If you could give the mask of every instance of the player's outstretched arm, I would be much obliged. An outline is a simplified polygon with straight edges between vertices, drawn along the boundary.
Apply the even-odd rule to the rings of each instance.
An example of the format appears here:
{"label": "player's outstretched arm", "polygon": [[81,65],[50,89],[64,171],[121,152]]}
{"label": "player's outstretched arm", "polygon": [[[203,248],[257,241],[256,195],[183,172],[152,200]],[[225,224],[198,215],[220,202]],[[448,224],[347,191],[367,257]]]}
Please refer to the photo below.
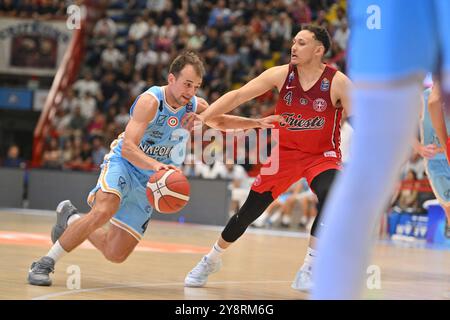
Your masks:
{"label": "player's outstretched arm", "polygon": [[146,170],[152,170],[156,171],[162,169],[168,169],[170,168],[178,170],[178,168],[169,165],[165,165],[146,155],[139,147],[140,142],[144,134],[148,124],[155,116],[158,104],[155,98],[148,94],[142,94],[135,105],[132,115],[126,127],[124,137],[122,149],[122,157],[126,159],[136,167]]}
{"label": "player's outstretched arm", "polygon": [[200,119],[204,122],[216,116],[224,114],[234,109],[238,106],[252,99],[261,95],[275,87],[280,86],[280,81],[282,83],[287,73],[288,68],[287,64],[282,66],[273,67],[265,71],[260,75],[239,89],[228,92],[213,103],[211,105],[207,110],[199,115]]}
{"label": "player's outstretched arm", "polygon": [[[274,128],[274,123],[279,122],[283,122],[284,118],[279,115],[274,115],[262,118],[256,119],[249,118],[230,115],[220,115],[209,119],[210,120],[206,120],[206,124],[211,127],[218,130],[237,129],[265,128]],[[207,103],[203,98],[198,98],[198,102],[197,109],[198,112],[203,112],[209,108]]]}

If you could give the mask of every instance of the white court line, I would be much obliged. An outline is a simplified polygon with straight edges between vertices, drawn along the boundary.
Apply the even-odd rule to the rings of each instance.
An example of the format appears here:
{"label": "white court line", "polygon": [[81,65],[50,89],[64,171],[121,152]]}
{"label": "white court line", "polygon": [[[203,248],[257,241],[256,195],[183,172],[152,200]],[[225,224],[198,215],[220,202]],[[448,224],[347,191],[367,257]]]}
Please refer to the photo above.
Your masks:
{"label": "white court line", "polygon": [[[47,300],[51,298],[64,296],[87,292],[95,292],[108,290],[115,289],[134,288],[145,287],[153,287],[176,286],[181,286],[185,289],[191,289],[195,290],[201,288],[196,288],[184,287],[184,283],[180,282],[171,282],[167,283],[145,284],[127,285],[113,286],[98,288],[92,288],[71,290],[58,292],[40,296],[35,297],[30,300]],[[267,284],[286,283],[290,283],[293,281],[272,280],[267,281],[238,281],[208,282],[209,285],[223,285],[246,284]]]}
{"label": "white court line", "polygon": [[[274,230],[259,228],[260,229],[249,227],[246,231],[246,233],[251,234],[256,234],[286,237],[307,239],[310,235],[307,233],[299,231],[278,230]],[[0,213],[20,214],[24,215],[43,216],[48,216],[55,217],[55,211],[47,210],[30,209],[12,208],[0,208]],[[178,227],[191,227],[197,229],[204,230],[221,232],[225,226],[210,225],[206,225],[190,223],[183,223],[163,221],[155,219],[152,222],[153,224],[158,223],[171,225],[175,225]]]}

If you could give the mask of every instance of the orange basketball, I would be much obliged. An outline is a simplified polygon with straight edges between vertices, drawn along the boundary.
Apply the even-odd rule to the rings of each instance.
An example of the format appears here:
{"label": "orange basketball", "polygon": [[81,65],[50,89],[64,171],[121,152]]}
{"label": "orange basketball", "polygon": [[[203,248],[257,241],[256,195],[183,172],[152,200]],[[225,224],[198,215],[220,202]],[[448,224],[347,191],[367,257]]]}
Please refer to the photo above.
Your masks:
{"label": "orange basketball", "polygon": [[160,213],[175,213],[181,210],[186,205],[189,200],[190,192],[190,186],[186,177],[181,173],[172,169],[168,170],[159,170],[150,177],[147,184],[146,193],[150,204]]}

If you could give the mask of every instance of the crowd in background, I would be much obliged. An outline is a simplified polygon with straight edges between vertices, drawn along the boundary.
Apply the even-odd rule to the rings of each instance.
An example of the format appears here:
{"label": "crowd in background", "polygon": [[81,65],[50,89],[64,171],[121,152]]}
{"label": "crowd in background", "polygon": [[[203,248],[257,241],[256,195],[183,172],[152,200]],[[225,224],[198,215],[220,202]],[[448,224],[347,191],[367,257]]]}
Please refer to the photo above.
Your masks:
{"label": "crowd in background", "polygon": [[[62,102],[56,112],[46,138],[46,145],[42,159],[42,168],[81,170],[98,170],[111,143],[124,129],[129,118],[129,109],[136,97],[152,85],[165,85],[170,62],[182,51],[187,49],[196,50],[204,62],[206,71],[198,94],[210,103],[228,91],[239,87],[272,66],[289,63],[292,39],[304,23],[313,23],[326,27],[333,39],[332,46],[324,58],[326,62],[341,70],[345,71],[345,55],[349,31],[346,18],[346,0],[268,0],[263,1],[245,0],[190,1],[146,0],[118,1],[111,0],[102,18],[97,21],[87,42],[87,49],[78,80],[68,89]],[[23,1],[0,0],[0,14],[17,17],[27,17],[47,19],[64,16],[68,1],[35,0]],[[188,165],[183,168],[186,175],[207,178],[229,178],[235,180],[236,188],[248,188],[247,171],[251,173],[252,166],[209,166],[193,167]],[[271,112],[278,97],[276,92],[270,92],[234,110],[234,114],[249,117],[261,117]],[[420,195],[413,187],[399,192],[394,204],[403,209],[419,207]],[[25,161],[20,158],[20,148],[13,144],[3,162],[3,166],[24,166]],[[420,174],[411,167],[404,176],[408,182],[422,179],[424,170]],[[412,157],[409,166],[418,160]]]}

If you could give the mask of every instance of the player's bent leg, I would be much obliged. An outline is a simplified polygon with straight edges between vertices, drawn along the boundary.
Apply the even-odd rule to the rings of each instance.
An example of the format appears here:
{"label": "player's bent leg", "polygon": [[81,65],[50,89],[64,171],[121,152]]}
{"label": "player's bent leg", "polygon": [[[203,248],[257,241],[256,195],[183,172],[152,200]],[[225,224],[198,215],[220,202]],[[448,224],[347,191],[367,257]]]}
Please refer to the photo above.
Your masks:
{"label": "player's bent leg", "polygon": [[109,221],[112,216],[116,213],[120,205],[120,199],[116,194],[103,192],[102,190],[98,190],[96,194],[95,203],[90,212],[70,225],[63,234],[59,240],[61,245],[65,251],[70,252],[88,238],[89,235]]}
{"label": "player's bent leg", "polygon": [[[51,257],[53,250],[64,252],[70,252],[88,238],[89,235],[108,221],[117,210],[120,204],[120,200],[118,196],[113,194],[107,193],[100,190],[97,191],[95,204],[90,212],[67,226],[68,218],[77,210],[66,203],[62,204],[59,209],[64,217],[59,222],[63,224],[62,220],[66,220],[63,232],[61,236],[51,249],[48,254],[37,261],[33,262],[28,273],[28,282],[33,285],[50,286],[52,282],[49,275],[54,272],[55,260]],[[57,233],[52,232],[53,237]],[[61,211],[67,211],[67,214]],[[63,209],[65,206],[67,210]]]}
{"label": "player's bent leg", "polygon": [[121,263],[125,261],[135,248],[139,241],[126,230],[122,229],[115,225],[111,225],[108,231],[105,236],[105,244],[102,252],[106,259],[114,263]]}
{"label": "player's bent leg", "polygon": [[249,225],[259,217],[273,201],[273,198],[271,192],[267,192],[261,193],[251,190],[246,201],[239,211],[229,220],[218,241],[214,246],[211,252],[202,258],[200,262],[189,272],[185,279],[185,287],[202,287],[206,284],[209,275],[220,270],[222,263],[220,256],[220,254],[243,234]]}

